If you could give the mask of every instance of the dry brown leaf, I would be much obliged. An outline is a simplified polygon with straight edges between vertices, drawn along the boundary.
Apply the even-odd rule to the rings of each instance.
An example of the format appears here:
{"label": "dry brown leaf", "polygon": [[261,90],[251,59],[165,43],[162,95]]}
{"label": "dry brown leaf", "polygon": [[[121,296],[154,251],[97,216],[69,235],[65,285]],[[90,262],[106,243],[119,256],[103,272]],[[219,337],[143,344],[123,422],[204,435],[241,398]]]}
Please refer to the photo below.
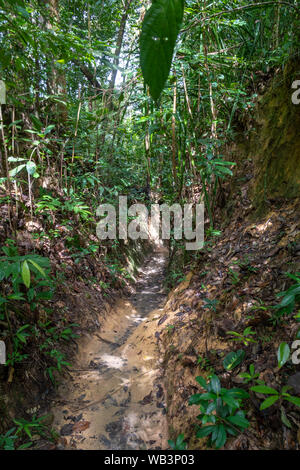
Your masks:
{"label": "dry brown leaf", "polygon": [[89,428],[90,424],[90,422],[82,420],[75,424],[74,423],[73,431],[77,432],[81,432]]}

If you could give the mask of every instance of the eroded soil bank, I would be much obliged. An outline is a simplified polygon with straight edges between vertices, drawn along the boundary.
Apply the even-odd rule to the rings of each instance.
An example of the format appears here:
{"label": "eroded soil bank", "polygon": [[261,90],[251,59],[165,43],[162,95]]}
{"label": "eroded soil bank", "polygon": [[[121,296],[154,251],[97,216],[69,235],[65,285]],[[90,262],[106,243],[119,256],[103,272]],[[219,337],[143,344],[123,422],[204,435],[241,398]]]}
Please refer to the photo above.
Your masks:
{"label": "eroded soil bank", "polygon": [[119,299],[110,312],[100,330],[79,340],[79,349],[71,370],[71,378],[67,377],[60,386],[53,405],[54,425],[62,437],[58,447],[88,450],[143,449],[167,449],[168,429],[166,415],[165,395],[162,382],[163,376],[162,362],[157,345],[156,327],[160,317],[165,297],[162,287],[166,262],[166,252],[162,250],[153,255],[140,270],[135,292],[130,299]]}

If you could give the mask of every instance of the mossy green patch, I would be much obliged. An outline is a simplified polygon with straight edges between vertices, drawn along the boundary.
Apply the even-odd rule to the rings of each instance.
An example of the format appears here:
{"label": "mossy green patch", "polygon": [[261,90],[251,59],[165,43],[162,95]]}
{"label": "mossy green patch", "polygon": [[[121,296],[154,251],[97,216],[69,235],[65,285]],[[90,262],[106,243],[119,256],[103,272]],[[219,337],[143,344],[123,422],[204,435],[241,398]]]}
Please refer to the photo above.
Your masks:
{"label": "mossy green patch", "polygon": [[251,156],[253,156],[255,172],[253,181],[252,194],[255,207],[260,213],[267,200],[278,201],[282,199],[292,199],[299,196],[300,191],[300,106],[292,103],[292,82],[300,77],[300,63],[298,59],[288,63],[283,72],[274,79],[271,87],[263,97],[260,102],[257,109],[257,128],[250,141]]}

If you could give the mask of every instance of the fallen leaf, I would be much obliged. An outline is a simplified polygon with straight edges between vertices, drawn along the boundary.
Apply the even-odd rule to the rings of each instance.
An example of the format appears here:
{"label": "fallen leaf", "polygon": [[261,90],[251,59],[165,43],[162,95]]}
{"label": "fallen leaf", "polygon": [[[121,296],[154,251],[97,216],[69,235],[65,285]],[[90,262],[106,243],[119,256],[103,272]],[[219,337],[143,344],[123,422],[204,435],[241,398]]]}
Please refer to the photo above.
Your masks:
{"label": "fallen leaf", "polygon": [[73,426],[73,431],[76,432],[81,432],[89,428],[90,424],[90,422],[82,420],[83,421],[80,421]]}

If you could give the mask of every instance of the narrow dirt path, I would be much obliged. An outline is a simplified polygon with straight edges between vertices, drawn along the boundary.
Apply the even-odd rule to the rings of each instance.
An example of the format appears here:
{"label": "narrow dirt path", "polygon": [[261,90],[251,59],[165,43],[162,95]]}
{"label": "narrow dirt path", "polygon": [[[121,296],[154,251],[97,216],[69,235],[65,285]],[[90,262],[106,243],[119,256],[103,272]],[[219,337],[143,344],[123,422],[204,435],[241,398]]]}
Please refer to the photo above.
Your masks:
{"label": "narrow dirt path", "polygon": [[165,296],[162,286],[166,261],[166,253],[161,251],[154,254],[140,270],[135,293],[130,299],[120,299],[101,327],[101,331],[79,341],[79,351],[71,374],[72,378],[67,380],[59,387],[56,405],[53,411],[55,417],[54,426],[64,438],[64,447],[91,450],[166,449],[168,435],[161,365],[155,334],[156,327]]}

